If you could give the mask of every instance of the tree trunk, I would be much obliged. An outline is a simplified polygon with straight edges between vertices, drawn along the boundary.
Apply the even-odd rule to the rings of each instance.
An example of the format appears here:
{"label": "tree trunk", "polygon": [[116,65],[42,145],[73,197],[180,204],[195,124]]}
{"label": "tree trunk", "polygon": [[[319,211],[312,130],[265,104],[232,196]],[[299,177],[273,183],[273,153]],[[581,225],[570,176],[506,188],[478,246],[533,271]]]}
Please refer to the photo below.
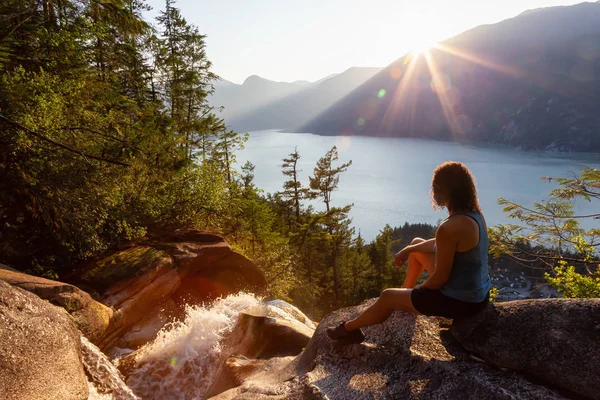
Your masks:
{"label": "tree trunk", "polygon": [[296,217],[296,223],[298,223],[300,216],[300,202],[298,189],[297,170],[297,160],[298,159],[294,160],[293,170],[294,190],[295,213]]}
{"label": "tree trunk", "polygon": [[225,161],[225,165],[227,172],[228,183],[230,187],[231,185],[231,173],[229,159],[229,152],[227,139],[225,136],[224,141],[224,145]]}
{"label": "tree trunk", "polygon": [[341,305],[341,292],[340,277],[340,273],[339,266],[337,260],[337,254],[338,250],[337,248],[337,244],[334,243],[333,247],[332,256],[332,262],[334,282],[334,290],[336,302],[336,306]]}

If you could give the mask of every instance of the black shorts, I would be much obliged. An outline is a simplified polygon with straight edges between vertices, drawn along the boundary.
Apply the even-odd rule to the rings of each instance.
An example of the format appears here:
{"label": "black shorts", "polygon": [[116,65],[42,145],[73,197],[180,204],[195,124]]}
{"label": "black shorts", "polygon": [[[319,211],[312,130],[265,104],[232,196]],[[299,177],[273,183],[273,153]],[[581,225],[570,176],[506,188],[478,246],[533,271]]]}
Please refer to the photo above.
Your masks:
{"label": "black shorts", "polygon": [[466,302],[449,297],[436,290],[425,288],[413,289],[411,293],[411,300],[414,308],[421,314],[429,316],[439,316],[452,319],[472,315],[484,309],[489,302],[489,291],[483,302],[474,303]]}

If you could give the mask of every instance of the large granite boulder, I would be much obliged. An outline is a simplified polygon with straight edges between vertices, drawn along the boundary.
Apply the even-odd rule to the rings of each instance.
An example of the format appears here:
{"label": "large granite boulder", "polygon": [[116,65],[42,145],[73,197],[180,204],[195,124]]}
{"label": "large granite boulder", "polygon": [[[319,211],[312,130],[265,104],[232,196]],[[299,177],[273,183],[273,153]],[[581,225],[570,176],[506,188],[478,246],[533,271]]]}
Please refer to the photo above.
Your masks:
{"label": "large granite boulder", "polygon": [[139,246],[132,247],[80,266],[78,276],[71,277],[83,286],[92,288],[103,302],[114,309],[114,317],[100,345],[105,350],[115,347],[136,349],[155,338],[160,329],[168,322],[179,320],[184,316],[186,305],[198,304],[242,290],[258,292],[266,285],[264,276],[258,267],[244,256],[231,250],[230,246],[221,236],[197,230],[188,230],[150,238]]}
{"label": "large granite boulder", "polygon": [[278,300],[262,303],[242,310],[238,316],[236,325],[223,344],[225,351],[217,363],[219,367],[205,396],[211,397],[231,388],[239,385],[253,375],[265,369],[271,369],[285,362],[287,357],[300,354],[314,334],[315,326],[300,310],[285,301]]}
{"label": "large granite boulder", "polygon": [[[331,341],[326,334],[326,329],[356,316],[370,304],[371,300],[361,305],[339,310],[325,317],[320,323],[307,347],[294,361],[269,369],[260,369],[251,375],[233,373],[239,381],[245,379],[241,385],[213,397],[218,400],[245,399],[446,399],[499,399],[546,400],[570,398],[573,394],[532,382],[518,372],[493,367],[473,356],[460,345],[449,331],[450,322],[441,318],[412,315],[398,310],[383,324],[365,328],[366,338],[363,343],[349,346],[342,346]],[[240,363],[235,360],[229,360],[229,364]]]}
{"label": "large granite boulder", "polygon": [[237,323],[227,340],[228,346],[232,354],[261,359],[299,354],[308,343],[314,332],[315,328],[312,321],[306,322],[297,320],[293,315],[282,309],[267,303],[243,309],[238,318]]}
{"label": "large granite boulder", "polygon": [[54,306],[33,294],[0,280],[0,397],[9,400],[44,400],[48,399],[75,400],[83,400],[88,398],[88,385],[80,354],[80,334],[69,315],[64,309]]}
{"label": "large granite boulder", "polygon": [[112,309],[96,301],[87,293],[72,285],[52,280],[25,274],[12,270],[4,268],[0,268],[0,280],[3,280],[12,285],[33,293],[57,306],[64,308],[71,316],[77,327],[92,342],[97,343],[103,338],[106,332],[113,314]]}
{"label": "large granite boulder", "polygon": [[563,388],[591,399],[600,399],[600,299],[536,299],[492,304],[482,312],[472,317],[455,321],[452,326],[452,333],[465,348],[494,365],[525,373],[547,384]]}

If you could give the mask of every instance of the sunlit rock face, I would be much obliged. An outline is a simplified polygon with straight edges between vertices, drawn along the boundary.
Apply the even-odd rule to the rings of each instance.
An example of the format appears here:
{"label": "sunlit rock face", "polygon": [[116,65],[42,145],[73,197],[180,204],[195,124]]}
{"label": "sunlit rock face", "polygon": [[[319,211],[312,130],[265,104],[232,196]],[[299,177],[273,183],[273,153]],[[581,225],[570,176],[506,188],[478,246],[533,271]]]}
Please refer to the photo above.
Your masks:
{"label": "sunlit rock face", "polygon": [[12,285],[33,293],[41,298],[50,302],[55,305],[63,308],[70,314],[78,329],[90,340],[95,343],[101,342],[109,326],[110,321],[113,316],[113,310],[106,306],[92,299],[90,295],[84,291],[72,285],[52,280],[21,273],[14,270],[0,268],[0,279]]}
{"label": "sunlit rock face", "polygon": [[55,306],[33,294],[0,280],[0,397],[9,400],[44,400],[49,399],[84,400],[88,398],[88,386],[80,355],[80,334],[67,312],[63,309]]}
{"label": "sunlit rock face", "polygon": [[195,230],[187,230],[148,239],[144,244],[121,251],[104,258],[90,262],[78,268],[80,275],[71,278],[98,293],[101,301],[115,310],[110,326],[99,345],[103,349],[108,351],[114,347],[135,349],[154,339],[161,328],[167,323],[181,320],[185,315],[187,306],[201,303],[244,290],[259,292],[266,284],[264,276],[257,266],[241,254],[234,252],[226,241],[219,235]]}
{"label": "sunlit rock face", "polygon": [[225,350],[217,363],[218,368],[206,393],[207,398],[213,396],[233,387],[238,386],[259,372],[284,366],[291,361],[290,356],[296,356],[302,352],[314,333],[315,325],[298,309],[292,305],[280,300],[276,300],[251,306],[242,310],[237,317],[237,321],[232,331],[224,341],[222,346]]}

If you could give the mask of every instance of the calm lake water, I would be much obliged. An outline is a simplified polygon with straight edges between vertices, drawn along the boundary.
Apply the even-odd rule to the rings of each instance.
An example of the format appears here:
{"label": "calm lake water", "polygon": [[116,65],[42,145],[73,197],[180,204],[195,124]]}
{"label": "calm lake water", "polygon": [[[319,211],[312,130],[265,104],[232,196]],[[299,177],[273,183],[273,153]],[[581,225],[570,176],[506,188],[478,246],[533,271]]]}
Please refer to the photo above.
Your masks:
{"label": "calm lake water", "polygon": [[[511,201],[530,206],[535,202],[548,198],[548,193],[556,185],[541,180],[543,176],[561,177],[573,175],[585,166],[600,168],[600,154],[527,152],[500,148],[470,146],[447,142],[400,138],[340,137],[270,131],[251,132],[246,148],[238,156],[239,166],[248,160],[255,164],[255,184],[270,194],[281,190],[285,178],[281,172],[282,159],[297,147],[301,157],[299,164],[301,179],[306,186],[316,163],[334,144],[338,146],[340,163],[352,160],[351,168],[341,175],[339,189],[332,195],[332,204],[339,206],[354,203],[351,213],[354,227],[368,240],[374,238],[385,225],[398,226],[408,222],[421,222],[434,223],[446,217],[444,211],[434,211],[431,206],[429,191],[433,169],[442,162],[450,160],[463,162],[470,168],[477,180],[477,187],[482,209],[490,226],[508,222],[496,199],[503,197]],[[589,210],[591,206],[583,201],[575,205],[581,211]]]}

